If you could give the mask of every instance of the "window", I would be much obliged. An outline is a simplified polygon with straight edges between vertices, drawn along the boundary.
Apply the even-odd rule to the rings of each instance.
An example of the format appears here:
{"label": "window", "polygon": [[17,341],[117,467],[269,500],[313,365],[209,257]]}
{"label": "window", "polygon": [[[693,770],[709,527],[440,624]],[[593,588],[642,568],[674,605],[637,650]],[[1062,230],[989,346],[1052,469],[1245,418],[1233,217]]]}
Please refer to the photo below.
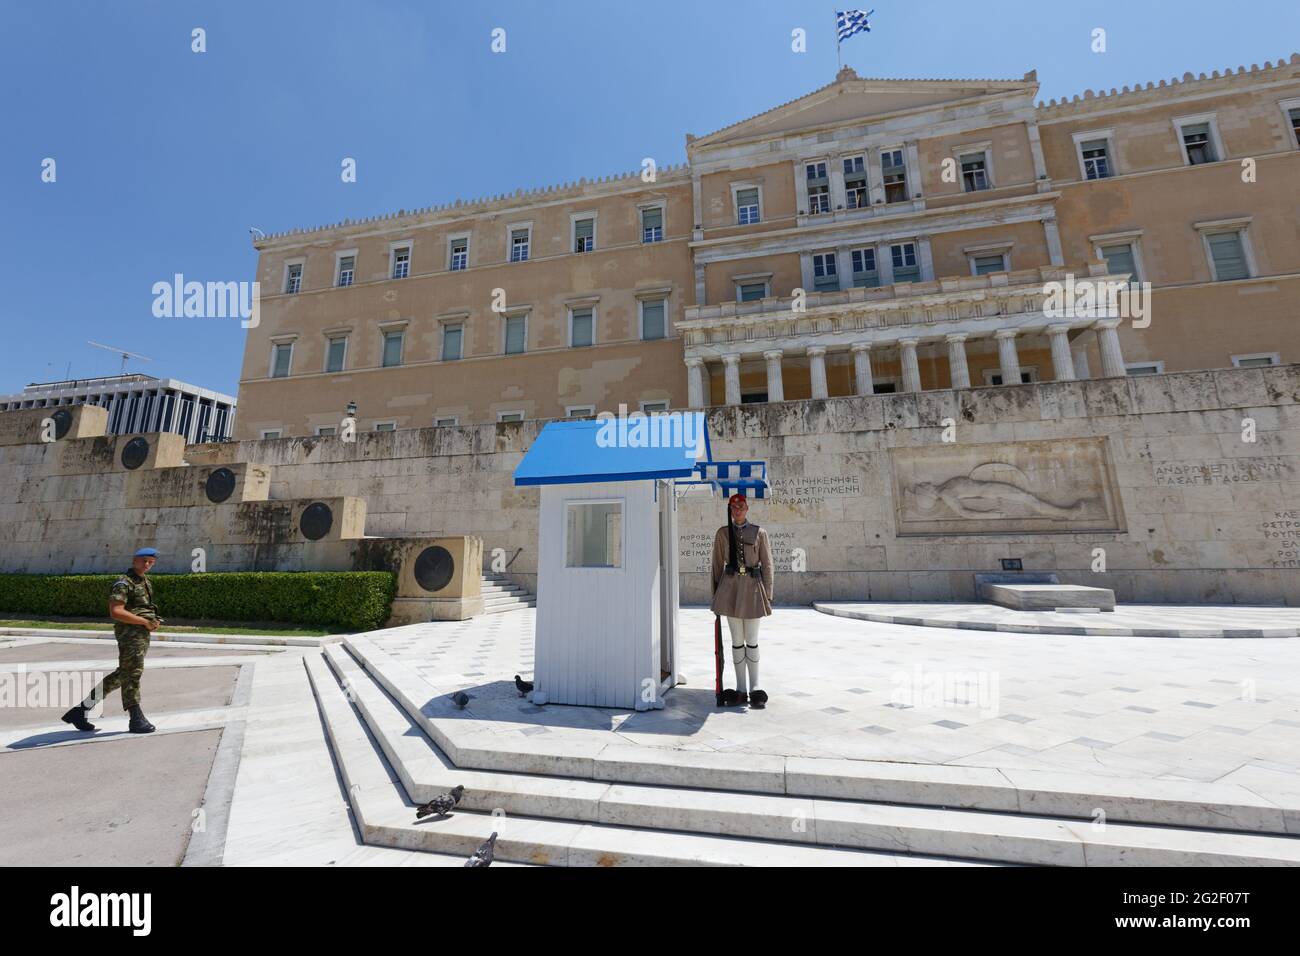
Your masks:
{"label": "window", "polygon": [[593,345],[594,339],[593,309],[587,308],[570,310],[570,347],[587,347]]}
{"label": "window", "polygon": [[293,346],[292,343],[273,344],[271,377],[287,377],[290,373]]}
{"label": "window", "polygon": [[344,369],[347,341],[345,336],[328,338],[325,372],[340,372]]}
{"label": "window", "polygon": [[663,208],[657,207],[641,210],[642,243],[653,243],[663,241]]}
{"label": "window", "polygon": [[1246,355],[1234,355],[1230,357],[1234,367],[1247,368],[1277,365],[1281,363],[1280,353],[1257,353]]}
{"label": "window", "polygon": [[669,402],[665,400],[659,401],[644,401],[640,402],[640,408],[643,413],[648,414],[657,414],[669,411]]}
{"label": "window", "polygon": [[839,283],[835,252],[816,254],[812,256],[815,291],[833,291],[839,289]]}
{"label": "window", "polygon": [[602,502],[569,502],[566,509],[566,568],[616,568],[622,566],[622,501],[606,501]]}
{"label": "window", "polygon": [[458,416],[449,416],[447,417],[437,417],[434,422],[435,427],[450,427],[458,425]]}
{"label": "window", "polygon": [[1108,272],[1112,274],[1130,273],[1132,277],[1130,283],[1135,284],[1140,281],[1136,261],[1136,257],[1133,244],[1127,242],[1100,246],[1100,252],[1107,265]]}
{"label": "window", "polygon": [[352,286],[354,280],[355,264],[355,256],[349,255],[339,257],[336,285],[340,287]]}
{"label": "window", "polygon": [[1240,231],[1235,230],[1205,234],[1205,240],[1209,249],[1214,281],[1226,281],[1249,278],[1250,272]]}
{"label": "window", "polygon": [[441,357],[443,361],[454,361],[462,358],[463,340],[463,323],[443,325],[443,333]]}
{"label": "window", "polygon": [[1147,362],[1143,363],[1130,363],[1125,365],[1126,373],[1129,376],[1154,375],[1163,373],[1163,362]]}
{"label": "window", "polygon": [[529,228],[511,229],[511,239],[510,262],[521,262],[529,259],[530,233]]}
{"label": "window", "polygon": [[873,384],[873,394],[893,394],[897,392],[898,387],[898,383],[893,381],[884,381],[876,380]]}
{"label": "window", "polygon": [[1287,116],[1294,141],[1299,148],[1300,146],[1300,107],[1287,109]]}
{"label": "window", "polygon": [[742,391],[741,400],[741,404],[751,404],[766,403],[768,400],[768,392],[765,390],[752,390]]}
{"label": "window", "polygon": [[303,263],[293,263],[288,265],[287,264],[284,293],[289,294],[296,294],[300,292],[303,269]]}
{"label": "window", "polygon": [[809,214],[820,214],[830,212],[829,180],[827,173],[827,166],[825,162],[806,164],[806,173],[809,208]]}
{"label": "window", "polygon": [[654,340],[666,338],[666,299],[654,299],[652,300],[642,300],[640,304],[641,314],[641,339],[646,340]]}
{"label": "window", "polygon": [[966,192],[980,191],[989,189],[990,185],[987,168],[987,155],[983,152],[960,155],[959,160],[961,166],[963,187]]}
{"label": "window", "polygon": [[526,315],[507,317],[505,324],[505,335],[504,350],[505,354],[519,354],[524,352],[526,347]]}
{"label": "window", "polygon": [[573,221],[574,253],[582,253],[592,251],[594,247],[594,236],[595,220],[591,218],[584,218]]}
{"label": "window", "polygon": [[391,432],[396,430],[396,421],[385,421],[383,422],[376,422],[372,431],[379,432]]}
{"label": "window", "polygon": [[406,278],[409,274],[411,250],[409,246],[394,248],[392,255],[392,278],[397,279]]}
{"label": "window", "polygon": [[1109,142],[1105,139],[1083,140],[1079,145],[1084,177],[1088,180],[1096,180],[1110,177],[1112,174],[1109,156]]}
{"label": "window", "polygon": [[1218,158],[1210,122],[1175,122],[1178,128],[1185,159],[1187,165],[1198,165],[1216,162]]}
{"label": "window", "polygon": [[[997,386],[1004,384],[1002,375],[1000,371],[993,369],[985,369],[984,374],[986,384]],[[1022,367],[1020,371],[1020,383],[1026,384],[1038,381],[1038,373],[1036,368],[1030,368]]]}
{"label": "window", "polygon": [[764,282],[749,282],[739,284],[739,294],[738,299],[742,302],[757,301],[767,297],[767,284]]}
{"label": "window", "polygon": [[468,264],[468,238],[467,237],[449,239],[449,271],[462,271],[466,269]]}
{"label": "window", "polygon": [[978,276],[998,272],[1007,271],[1004,253],[972,256],[972,263],[973,274]]}
{"label": "window", "polygon": [[759,190],[755,187],[737,190],[735,194],[735,201],[737,209],[737,221],[739,225],[754,224],[760,222]]}
{"label": "window", "polygon": [[851,262],[853,282],[854,287],[878,287],[880,282],[875,248],[853,249],[851,255]]}
{"label": "window", "polygon": [[275,440],[281,438],[283,432],[279,429],[263,429],[260,433],[260,438],[263,440]]}
{"label": "window", "polygon": [[569,418],[594,418],[596,413],[594,405],[575,405],[566,407],[565,415]]}
{"label": "window", "polygon": [[906,242],[890,246],[893,271],[893,281],[896,283],[920,281],[920,268],[918,263],[915,243],[911,242]]}
{"label": "window", "polygon": [[867,178],[863,156],[844,158],[843,166],[846,194],[846,205],[848,209],[862,208],[869,205],[869,198]]}
{"label": "window", "polygon": [[501,423],[522,422],[524,419],[522,411],[505,411],[497,413],[497,421]]}
{"label": "window", "polygon": [[881,167],[886,203],[892,203],[907,200],[906,169],[902,149],[886,150],[881,153]]}
{"label": "window", "polygon": [[319,426],[315,428],[315,435],[319,437],[334,437],[337,433],[337,426]]}
{"label": "window", "polygon": [[402,365],[402,355],[404,340],[404,331],[392,331],[383,333],[382,367],[393,367]]}

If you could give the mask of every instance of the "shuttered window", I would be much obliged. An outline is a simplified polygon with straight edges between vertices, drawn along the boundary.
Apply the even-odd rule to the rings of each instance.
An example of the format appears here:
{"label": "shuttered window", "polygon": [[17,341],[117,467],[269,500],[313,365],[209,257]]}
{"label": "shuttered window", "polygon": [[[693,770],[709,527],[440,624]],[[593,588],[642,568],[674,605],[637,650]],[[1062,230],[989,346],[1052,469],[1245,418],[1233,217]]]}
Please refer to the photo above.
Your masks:
{"label": "shuttered window", "polygon": [[526,316],[521,316],[506,318],[505,349],[505,354],[518,354],[525,352],[526,340]]}
{"label": "shuttered window", "polygon": [[404,337],[403,331],[385,333],[383,339],[383,347],[382,366],[387,367],[401,366]]}
{"label": "shuttered window", "polygon": [[641,305],[642,311],[642,338],[646,340],[663,339],[666,335],[666,300],[662,299],[643,301]]}
{"label": "shuttered window", "polygon": [[584,347],[591,346],[594,340],[593,313],[591,309],[580,309],[572,311],[571,322],[571,347]]}
{"label": "shuttered window", "polygon": [[1207,240],[1213,262],[1216,281],[1225,281],[1249,278],[1249,271],[1245,256],[1241,235],[1238,231],[1209,234]]}

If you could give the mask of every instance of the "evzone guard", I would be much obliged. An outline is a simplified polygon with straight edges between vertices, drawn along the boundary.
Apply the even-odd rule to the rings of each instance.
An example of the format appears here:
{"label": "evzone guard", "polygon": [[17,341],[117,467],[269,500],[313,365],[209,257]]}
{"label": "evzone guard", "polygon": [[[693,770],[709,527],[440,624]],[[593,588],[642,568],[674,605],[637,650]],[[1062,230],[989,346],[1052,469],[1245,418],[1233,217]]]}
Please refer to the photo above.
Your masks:
{"label": "evzone guard", "polygon": [[[747,520],[748,502],[744,494],[736,493],[728,500],[728,523],[716,532],[712,560],[712,609],[716,615],[726,618],[731,636],[733,662],[736,680],[736,689],[721,690],[721,664],[719,659],[718,684],[720,702],[724,707],[745,704],[754,709],[764,708],[769,697],[759,686],[759,625],[762,618],[771,615],[774,583],[771,551],[766,531]],[[720,641],[720,622],[715,621],[715,641]]]}

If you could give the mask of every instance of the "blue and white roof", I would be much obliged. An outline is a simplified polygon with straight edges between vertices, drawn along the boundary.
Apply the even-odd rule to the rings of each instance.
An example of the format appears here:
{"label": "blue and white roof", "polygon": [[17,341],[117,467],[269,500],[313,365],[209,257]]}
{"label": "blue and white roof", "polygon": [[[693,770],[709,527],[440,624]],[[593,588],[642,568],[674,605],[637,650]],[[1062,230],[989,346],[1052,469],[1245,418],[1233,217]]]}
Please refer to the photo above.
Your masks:
{"label": "blue and white roof", "polygon": [[704,412],[669,412],[644,416],[606,416],[592,420],[567,420],[547,423],[514,472],[514,485],[519,486],[685,478],[697,474],[696,465],[711,458]]}

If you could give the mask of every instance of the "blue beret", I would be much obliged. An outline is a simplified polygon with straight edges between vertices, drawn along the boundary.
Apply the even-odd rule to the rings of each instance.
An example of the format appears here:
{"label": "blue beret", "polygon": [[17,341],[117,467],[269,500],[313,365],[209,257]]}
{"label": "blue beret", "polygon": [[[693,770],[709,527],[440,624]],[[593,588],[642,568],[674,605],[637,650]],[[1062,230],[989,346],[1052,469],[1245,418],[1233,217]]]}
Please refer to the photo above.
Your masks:
{"label": "blue beret", "polygon": [[158,551],[153,548],[143,548],[134,553],[134,557],[155,557],[158,555]]}

